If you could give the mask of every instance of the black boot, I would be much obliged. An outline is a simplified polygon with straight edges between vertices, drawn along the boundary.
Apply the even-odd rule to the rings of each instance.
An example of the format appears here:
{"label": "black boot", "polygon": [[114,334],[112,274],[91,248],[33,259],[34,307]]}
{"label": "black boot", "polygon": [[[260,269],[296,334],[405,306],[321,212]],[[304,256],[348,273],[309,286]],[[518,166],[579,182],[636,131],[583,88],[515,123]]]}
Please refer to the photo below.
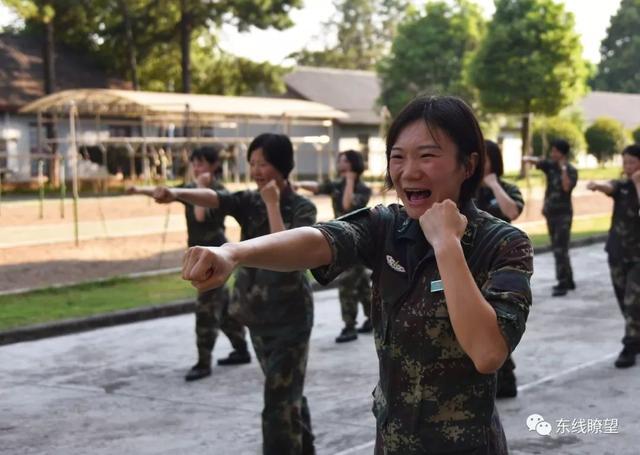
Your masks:
{"label": "black boot", "polygon": [[363,323],[360,328],[356,329],[358,333],[368,333],[372,332],[373,329],[372,324],[369,318],[367,318]]}
{"label": "black boot", "polygon": [[335,339],[336,343],[340,343],[352,341],[357,339],[357,332],[354,326],[347,326],[342,330],[340,335]]}
{"label": "black boot", "polygon": [[559,284],[552,287],[552,296],[554,297],[567,295],[568,291],[568,289],[565,285]]}
{"label": "black boot", "polygon": [[229,354],[227,358],[219,359],[217,362],[218,365],[225,366],[242,364],[251,363],[251,358],[250,354],[247,349],[242,351],[238,350],[234,350]]}
{"label": "black boot", "polygon": [[636,359],[637,351],[627,346],[625,346],[619,355],[614,364],[616,368],[627,368],[635,365]]}
{"label": "black boot", "polygon": [[185,381],[192,381],[204,378],[211,375],[211,366],[200,361],[190,369],[185,376]]}

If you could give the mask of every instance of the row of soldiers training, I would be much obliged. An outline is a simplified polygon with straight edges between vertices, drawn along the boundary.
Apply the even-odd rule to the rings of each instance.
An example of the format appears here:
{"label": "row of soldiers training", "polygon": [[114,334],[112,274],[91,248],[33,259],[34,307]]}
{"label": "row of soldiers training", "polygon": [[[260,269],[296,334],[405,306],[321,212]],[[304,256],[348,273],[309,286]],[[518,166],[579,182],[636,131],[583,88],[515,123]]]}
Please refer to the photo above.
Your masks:
{"label": "row of soldiers training", "polygon": [[[292,181],[289,177],[295,165],[292,143],[285,134],[261,133],[249,145],[246,157],[255,189],[229,193],[221,180],[221,145],[198,147],[189,155],[194,180],[177,187],[130,187],[128,194],[145,194],[161,204],[180,202],[185,208],[189,249],[184,258],[183,275],[197,290],[195,331],[197,362],[186,371],[185,381],[201,380],[212,375],[214,346],[220,330],[227,336],[234,350],[216,361],[220,371],[254,361],[248,346],[249,340],[264,376],[264,405],[262,415],[263,454],[315,454],[310,410],[303,392],[314,315],[313,298],[308,269],[321,285],[337,279],[343,328],[336,327],[336,343],[373,342],[378,355],[380,378],[373,392],[373,411],[376,418],[375,454],[507,454],[507,445],[494,400],[517,397],[516,366],[511,356],[524,332],[532,301],[530,279],[533,273],[533,249],[527,235],[510,224],[523,212],[525,201],[519,187],[504,180],[501,146],[484,138],[473,111],[460,99],[447,96],[414,98],[392,121],[386,137],[387,173],[385,187],[396,191],[398,203],[368,207],[372,192],[363,177],[365,166],[361,153],[348,149],[337,154],[337,179],[329,181]],[[621,350],[614,364],[618,368],[633,367],[640,347],[640,145],[631,144],[622,151],[623,172],[618,180],[588,183],[587,189],[601,192],[614,199],[612,221],[606,245],[611,281],[625,326]],[[548,292],[562,305],[562,297],[587,284],[573,274],[571,261],[572,192],[579,178],[567,140],[553,140],[545,158],[526,156],[522,159],[547,176],[543,210],[551,242],[557,282]],[[335,220],[317,224],[317,211],[308,194],[330,195]],[[224,217],[234,217],[241,229],[241,243],[226,242]],[[418,383],[421,395],[411,399]],[[365,319],[356,320],[361,306]],[[407,364],[416,365],[409,374]]]}

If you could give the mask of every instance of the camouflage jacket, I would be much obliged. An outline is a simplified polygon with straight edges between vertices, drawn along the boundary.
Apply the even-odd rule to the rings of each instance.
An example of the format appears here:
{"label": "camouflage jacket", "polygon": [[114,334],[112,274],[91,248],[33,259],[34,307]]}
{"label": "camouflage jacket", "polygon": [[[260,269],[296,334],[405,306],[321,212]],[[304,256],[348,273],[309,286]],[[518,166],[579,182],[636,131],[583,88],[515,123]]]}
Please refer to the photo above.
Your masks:
{"label": "camouflage jacket", "polygon": [[[337,180],[323,182],[318,188],[318,194],[326,194],[331,196],[334,213],[335,217],[343,216],[346,212],[342,206],[342,199],[344,194],[346,183],[345,177]],[[354,185],[354,192],[352,202],[352,206],[349,212],[357,210],[366,207],[369,201],[371,194],[371,189],[359,179],[358,179]]]}
{"label": "camouflage jacket", "polygon": [[570,192],[565,192],[562,187],[562,171],[559,164],[547,159],[538,162],[536,166],[545,173],[547,179],[547,183],[544,200],[543,213],[547,217],[551,216],[572,214],[573,211],[572,206],[571,193],[575,187],[578,179],[578,170],[567,162],[567,171],[571,185]]}
{"label": "camouflage jacket", "polygon": [[[312,271],[319,282],[325,284],[353,264],[364,263],[373,270],[372,316],[380,377],[374,392],[373,410],[386,455],[441,454],[481,448],[493,455],[505,455],[504,433],[494,408],[496,375],[479,373],[456,339],[449,316],[433,249],[426,240],[417,220],[411,220],[399,205],[379,206],[372,209],[364,209],[337,220],[317,225],[332,247],[333,260],[330,265]],[[470,202],[462,211],[469,221],[461,242],[468,265],[482,294],[496,311],[498,324],[510,350],[515,348],[522,336],[531,303],[530,281],[533,253],[529,238],[516,228],[481,211]]]}
{"label": "camouflage jacket", "polygon": [[624,180],[615,180],[610,183],[613,185],[614,190],[611,196],[614,200],[613,215],[606,248],[611,261],[640,262],[640,206],[636,186],[631,180]]}
{"label": "camouflage jacket", "polygon": [[[205,219],[203,222],[196,221],[194,207],[195,206],[181,201],[185,207],[185,215],[187,224],[188,242],[189,247],[200,245],[201,246],[219,246],[226,243],[224,220],[225,216],[215,209],[207,209]],[[227,192],[223,184],[217,181],[213,181],[210,188],[214,190],[220,195]],[[196,183],[190,183],[179,186],[182,188],[196,188]]]}
{"label": "camouflage jacket", "polygon": [[[485,186],[481,186],[475,200],[476,206],[481,210],[483,210],[498,218],[508,222],[512,221],[503,213],[491,188]],[[516,185],[506,182],[502,179],[498,179],[500,186],[504,189],[507,194],[515,203],[518,209],[518,213],[522,212],[524,205],[524,200],[521,192]]]}
{"label": "camouflage jacket", "polygon": [[[237,270],[234,288],[234,297],[228,311],[255,333],[266,334],[280,331],[283,327],[292,326],[299,328],[310,328],[313,323],[313,305],[311,288],[304,272],[277,272],[260,269],[242,267]],[[258,191],[242,191],[230,194],[221,194],[219,211],[236,219],[241,227],[241,239],[245,240],[269,234],[270,230],[266,207]],[[280,209],[286,229],[312,225],[316,220],[316,208],[310,200],[299,195],[288,188],[281,192]]]}

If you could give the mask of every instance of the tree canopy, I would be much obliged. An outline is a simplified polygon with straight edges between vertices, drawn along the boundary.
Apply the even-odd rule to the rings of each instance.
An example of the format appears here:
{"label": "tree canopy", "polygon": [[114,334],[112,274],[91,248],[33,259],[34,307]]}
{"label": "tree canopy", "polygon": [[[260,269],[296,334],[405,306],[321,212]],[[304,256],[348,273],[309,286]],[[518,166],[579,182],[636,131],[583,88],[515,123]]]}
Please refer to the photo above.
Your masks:
{"label": "tree canopy", "polygon": [[[304,49],[290,55],[299,65],[333,67],[347,69],[371,70],[388,50],[389,44],[395,33],[397,24],[403,16],[409,2],[405,0],[335,0],[336,15],[324,24],[325,48],[317,51]],[[336,40],[335,44],[328,42],[335,36]]]}
{"label": "tree canopy", "polygon": [[602,42],[600,47],[601,59],[598,68],[598,72],[593,82],[593,86],[599,90],[619,92],[640,93],[640,0],[622,0],[617,13],[612,17],[610,25],[607,31],[607,35]]}
{"label": "tree canopy", "polygon": [[390,54],[379,63],[377,70],[382,84],[380,103],[387,107],[394,114],[411,99],[421,93],[458,95],[472,103],[476,97],[468,80],[468,67],[473,54],[477,51],[484,33],[485,22],[477,5],[465,0],[459,0],[452,4],[442,1],[426,3],[423,12],[414,12],[399,24],[397,35],[393,41]]}
{"label": "tree canopy", "polygon": [[626,139],[624,127],[620,122],[612,118],[600,117],[585,131],[585,137],[589,153],[596,157],[599,163],[603,163],[622,151],[625,145]]}

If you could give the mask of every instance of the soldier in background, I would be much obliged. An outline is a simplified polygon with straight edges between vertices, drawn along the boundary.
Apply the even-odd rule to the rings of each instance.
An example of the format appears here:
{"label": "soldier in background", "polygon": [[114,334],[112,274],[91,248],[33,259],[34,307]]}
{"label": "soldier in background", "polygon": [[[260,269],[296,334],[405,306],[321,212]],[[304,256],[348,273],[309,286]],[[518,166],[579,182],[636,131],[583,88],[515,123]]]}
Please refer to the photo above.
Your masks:
{"label": "soldier in background", "polygon": [[552,296],[565,296],[569,290],[574,290],[576,286],[573,277],[569,254],[569,247],[573,212],[571,194],[576,185],[578,178],[577,169],[568,162],[570,146],[566,140],[559,139],[552,142],[549,160],[531,156],[522,157],[524,161],[532,163],[546,175],[547,183],[544,200],[543,213],[546,219],[556,266],[556,276],[558,283],[552,288]]}
{"label": "soldier in background", "polygon": [[[321,183],[310,181],[295,182],[294,188],[301,188],[317,194],[325,194],[331,196],[335,219],[348,213],[366,207],[371,195],[371,190],[361,179],[364,168],[364,161],[361,154],[353,149],[341,152],[338,156],[337,168],[340,178],[335,180]],[[369,273],[363,265],[357,265],[341,274],[338,285],[342,319],[345,325],[340,335],[336,338],[336,342],[340,343],[356,340],[358,333],[370,333],[373,329],[370,321],[371,291]],[[359,302],[361,303],[366,318],[361,327],[356,330],[356,322]]]}
{"label": "soldier in background", "polygon": [[[313,318],[313,300],[311,287],[304,271],[284,272],[271,271],[251,265],[237,270],[230,312],[248,327],[255,352],[265,377],[264,390],[264,406],[262,414],[263,450],[264,455],[309,455],[315,453],[309,408],[303,392]],[[294,165],[293,147],[289,138],[281,134],[264,133],[258,136],[249,145],[248,154],[251,176],[259,188],[230,194],[208,189],[179,189],[159,188],[154,196],[158,202],[166,203],[177,200],[216,209],[216,213],[233,216],[241,226],[241,240],[246,240],[316,223],[316,208],[310,200],[294,193],[287,179]]]}
{"label": "soldier in background", "polygon": [[[217,360],[219,365],[231,365],[249,363],[251,359],[245,338],[245,329],[236,319],[228,314],[229,300],[229,291],[226,286],[219,289],[198,293],[196,305],[196,322],[195,326],[198,361],[186,374],[185,381],[191,381],[200,379],[211,375],[211,356],[220,329],[230,341],[234,350],[225,358]],[[224,231],[224,214],[185,202],[185,214],[187,223],[188,247],[199,245],[208,246],[219,246],[227,242]],[[196,182],[183,184],[180,188],[210,188],[219,192],[227,192],[218,179],[221,172],[220,159],[221,145],[214,145],[195,149],[189,157]],[[152,196],[155,188],[134,187],[127,189],[128,194],[140,194]]]}
{"label": "soldier in background", "polygon": [[611,226],[606,248],[612,281],[615,293],[620,309],[625,320],[625,333],[622,340],[623,348],[615,362],[615,366],[619,368],[627,368],[636,364],[636,356],[640,351],[640,206],[639,202],[640,188],[640,144],[635,144],[627,147],[623,150],[623,178],[604,183],[589,182],[587,188],[593,191],[599,191],[613,198],[614,204]]}
{"label": "soldier in background", "polygon": [[[494,142],[486,139],[485,144],[487,154],[483,180],[475,200],[477,207],[504,221],[510,223],[522,213],[524,206],[524,200],[521,192],[517,186],[503,180],[502,177],[504,170],[501,148]],[[517,386],[514,371],[516,367],[510,354],[497,374],[497,398],[509,398],[517,396]]]}

